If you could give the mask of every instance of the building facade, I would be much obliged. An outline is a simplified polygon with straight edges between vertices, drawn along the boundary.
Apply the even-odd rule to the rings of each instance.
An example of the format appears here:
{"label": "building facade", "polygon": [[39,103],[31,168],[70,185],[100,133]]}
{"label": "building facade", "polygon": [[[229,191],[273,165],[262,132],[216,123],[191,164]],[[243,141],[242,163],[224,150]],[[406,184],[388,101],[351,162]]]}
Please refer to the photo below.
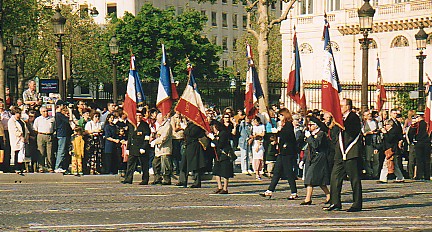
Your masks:
{"label": "building facade", "polygon": [[[296,3],[288,21],[284,21],[281,25],[283,66],[282,77],[286,80],[291,69],[293,29],[295,25],[297,35],[302,65],[303,77],[304,81],[318,81],[322,79],[324,45],[322,40],[324,24],[324,12],[330,24],[330,37],[339,76],[341,82],[361,82],[362,74],[362,52],[359,41],[363,36],[360,32],[357,11],[364,4],[363,0],[344,1],[340,0],[303,0]],[[385,83],[411,83],[418,82],[419,76],[419,63],[415,56],[419,54],[416,45],[415,35],[419,30],[420,25],[424,25],[424,29],[429,35],[428,44],[424,54],[428,55],[425,61],[424,73],[432,73],[432,65],[427,65],[431,63],[432,48],[431,44],[432,24],[432,1],[419,0],[415,1],[401,0],[371,0],[370,3],[375,10],[373,30],[368,34],[372,41],[369,47],[369,60],[368,71],[370,84],[375,83],[377,79],[377,58],[380,58],[382,76]]]}

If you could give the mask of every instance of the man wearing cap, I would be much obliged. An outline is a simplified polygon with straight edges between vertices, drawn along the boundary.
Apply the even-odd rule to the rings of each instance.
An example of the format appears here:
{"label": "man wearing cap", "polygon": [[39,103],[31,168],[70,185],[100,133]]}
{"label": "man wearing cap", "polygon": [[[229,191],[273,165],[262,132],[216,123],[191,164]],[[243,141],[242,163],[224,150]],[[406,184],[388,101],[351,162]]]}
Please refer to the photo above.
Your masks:
{"label": "man wearing cap", "polygon": [[430,163],[431,143],[430,138],[427,132],[427,125],[423,117],[423,112],[418,112],[415,123],[410,128],[408,132],[409,136],[414,138],[415,149],[416,155],[416,159],[417,171],[415,175],[417,180],[430,180]]}
{"label": "man wearing cap", "polygon": [[129,126],[128,142],[127,147],[128,159],[127,166],[127,170],[125,175],[125,179],[120,183],[127,184],[132,184],[133,180],[133,175],[135,171],[136,166],[139,161],[142,171],[142,181],[138,184],[143,185],[147,185],[149,181],[149,146],[150,148],[149,141],[151,132],[150,129],[149,124],[144,121],[143,117],[146,112],[146,108],[143,108],[142,111],[136,111],[136,119],[137,123],[136,127],[132,126],[133,125]]}
{"label": "man wearing cap", "polygon": [[339,134],[337,141],[337,146],[335,150],[335,162],[332,170],[331,179],[331,193],[330,206],[322,208],[327,211],[338,211],[342,209],[341,196],[342,186],[344,177],[348,175],[351,183],[353,194],[353,203],[348,212],[356,212],[362,210],[362,188],[361,184],[359,162],[360,162],[362,145],[360,136],[361,132],[361,122],[359,117],[356,113],[352,112],[352,100],[346,98],[341,101],[340,105],[344,120],[343,123],[345,127]]}

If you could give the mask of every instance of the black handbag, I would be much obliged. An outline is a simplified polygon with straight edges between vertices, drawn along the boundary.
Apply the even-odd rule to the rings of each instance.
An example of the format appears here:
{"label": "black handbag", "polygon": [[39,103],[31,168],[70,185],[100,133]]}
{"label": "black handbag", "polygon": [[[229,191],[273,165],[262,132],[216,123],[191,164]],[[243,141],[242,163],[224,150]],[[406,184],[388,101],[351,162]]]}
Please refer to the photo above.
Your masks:
{"label": "black handbag", "polygon": [[228,159],[232,162],[234,162],[237,158],[237,156],[236,156],[234,151],[231,147],[227,152],[223,150],[221,150],[222,157],[220,157],[220,161]]}

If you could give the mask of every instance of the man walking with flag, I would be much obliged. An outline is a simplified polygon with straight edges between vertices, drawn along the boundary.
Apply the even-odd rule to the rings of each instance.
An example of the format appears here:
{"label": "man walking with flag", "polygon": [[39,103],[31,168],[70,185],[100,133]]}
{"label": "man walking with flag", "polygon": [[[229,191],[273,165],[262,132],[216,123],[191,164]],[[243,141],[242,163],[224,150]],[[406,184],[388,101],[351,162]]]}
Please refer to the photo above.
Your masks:
{"label": "man walking with flag", "polygon": [[323,110],[330,112],[333,115],[336,125],[342,128],[337,140],[337,145],[335,152],[334,163],[331,176],[330,201],[330,206],[322,208],[328,211],[337,211],[342,209],[341,196],[343,180],[347,174],[349,176],[353,192],[353,205],[347,212],[356,212],[362,210],[362,189],[361,184],[359,162],[360,162],[361,140],[360,136],[361,130],[361,121],[358,115],[352,111],[353,104],[351,99],[344,99],[339,103],[339,93],[341,89],[330,41],[329,27],[330,27],[325,14],[324,41],[324,57],[325,55],[322,91],[322,97],[323,101],[322,106]]}

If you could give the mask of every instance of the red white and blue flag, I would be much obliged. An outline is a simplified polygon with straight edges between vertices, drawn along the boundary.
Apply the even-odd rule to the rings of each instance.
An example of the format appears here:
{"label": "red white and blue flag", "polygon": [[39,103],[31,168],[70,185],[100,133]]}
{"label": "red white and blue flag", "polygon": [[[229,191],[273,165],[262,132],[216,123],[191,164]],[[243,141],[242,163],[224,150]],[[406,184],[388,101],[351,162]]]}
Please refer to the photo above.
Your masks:
{"label": "red white and blue flag", "polygon": [[188,65],[189,76],[189,80],[187,85],[175,108],[175,110],[180,112],[182,114],[187,118],[206,131],[210,133],[210,128],[208,119],[205,112],[205,108],[199,92],[197,86],[197,84],[194,77],[193,72],[191,65]]}
{"label": "red white and blue flag", "polygon": [[254,64],[253,60],[253,56],[251,48],[249,44],[247,44],[246,49],[246,55],[248,59],[248,70],[246,76],[246,83],[245,104],[246,116],[249,118],[253,118],[258,112],[258,111],[255,106],[255,105],[258,101],[258,99],[264,96],[262,88],[259,80],[258,73]]}
{"label": "red white and blue flag", "polygon": [[428,134],[431,134],[432,130],[432,90],[431,88],[432,82],[429,77],[427,73],[426,76],[428,79],[426,86],[426,107],[424,117],[424,119],[428,126]]}
{"label": "red white and blue flag", "polygon": [[137,107],[138,105],[143,103],[145,99],[144,91],[143,90],[141,85],[141,81],[139,77],[138,72],[136,69],[135,62],[135,56],[131,56],[130,66],[130,70],[128,80],[127,87],[124,104],[124,110],[125,112],[128,116],[128,120],[135,128],[137,123],[136,118]]}
{"label": "red white and blue flag", "polygon": [[386,91],[384,85],[383,86],[383,81],[381,73],[380,62],[379,58],[377,58],[377,105],[376,109],[380,112],[382,108],[387,99],[386,95]]}
{"label": "red white and blue flag", "polygon": [[162,115],[166,116],[171,110],[172,105],[174,100],[178,99],[178,95],[172,74],[170,68],[167,63],[165,48],[162,43],[162,56],[160,70],[160,76],[158,88],[158,92],[157,97],[156,106],[162,114]]}
{"label": "red white and blue flag", "polygon": [[292,61],[291,70],[289,74],[289,76],[287,88],[287,93],[289,97],[299,105],[302,109],[306,109],[306,100],[303,85],[303,80],[301,67],[300,54],[299,52],[297,39],[296,32],[294,32],[293,43],[293,57]]}
{"label": "red white and blue flag", "polygon": [[322,85],[322,109],[332,114],[336,124],[337,125],[342,128],[344,128],[343,122],[343,118],[340,105],[339,93],[342,91],[338,76],[335,62],[331,46],[331,42],[329,32],[330,25],[325,17],[325,22],[323,35],[324,43],[324,61]]}

